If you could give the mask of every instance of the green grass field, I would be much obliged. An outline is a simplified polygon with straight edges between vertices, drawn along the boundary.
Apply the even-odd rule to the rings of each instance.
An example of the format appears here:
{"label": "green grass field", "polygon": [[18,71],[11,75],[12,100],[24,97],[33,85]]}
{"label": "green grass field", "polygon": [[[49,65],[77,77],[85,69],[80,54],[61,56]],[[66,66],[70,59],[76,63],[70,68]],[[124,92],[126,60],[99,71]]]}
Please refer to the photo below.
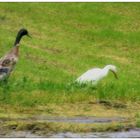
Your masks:
{"label": "green grass field", "polygon": [[[80,103],[98,100],[102,99],[105,100],[127,102],[140,102],[140,22],[140,3],[0,3],[0,58],[9,50],[10,50],[13,44],[18,30],[23,27],[27,28],[32,37],[32,39],[26,37],[21,41],[20,52],[20,58],[15,70],[10,77],[7,85],[0,85],[0,104],[8,104],[17,106],[31,106],[46,105],[49,103],[61,104],[65,103]],[[75,79],[87,70],[93,67],[103,67],[108,64],[113,64],[117,66],[119,79],[117,81],[111,73],[96,86],[98,87],[84,86],[79,86],[72,84]]]}

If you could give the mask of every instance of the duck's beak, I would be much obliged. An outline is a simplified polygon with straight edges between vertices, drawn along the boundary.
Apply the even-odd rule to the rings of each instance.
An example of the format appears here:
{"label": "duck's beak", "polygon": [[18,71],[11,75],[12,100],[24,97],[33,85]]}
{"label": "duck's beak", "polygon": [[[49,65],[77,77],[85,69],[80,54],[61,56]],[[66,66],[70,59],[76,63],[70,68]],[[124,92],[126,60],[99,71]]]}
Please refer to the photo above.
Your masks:
{"label": "duck's beak", "polygon": [[114,75],[117,80],[118,78],[117,73],[115,71],[111,70],[111,71]]}
{"label": "duck's beak", "polygon": [[26,35],[31,38],[33,38],[28,34]]}

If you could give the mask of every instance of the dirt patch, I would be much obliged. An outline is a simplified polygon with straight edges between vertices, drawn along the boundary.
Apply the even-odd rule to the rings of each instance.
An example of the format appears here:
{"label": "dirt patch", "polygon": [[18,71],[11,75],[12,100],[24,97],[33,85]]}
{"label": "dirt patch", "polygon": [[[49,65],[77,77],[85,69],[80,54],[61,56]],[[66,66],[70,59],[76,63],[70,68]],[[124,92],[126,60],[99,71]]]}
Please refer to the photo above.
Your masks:
{"label": "dirt patch", "polygon": [[57,48],[51,48],[45,47],[47,48],[43,48],[48,51],[56,54],[61,53],[62,53],[62,50],[61,50]]}
{"label": "dirt patch", "polygon": [[107,55],[101,55],[100,53],[99,57],[103,57],[110,58],[114,60],[120,62],[118,63],[127,64],[131,64],[131,62],[128,58],[122,57],[117,56],[109,54]]}
{"label": "dirt patch", "polygon": [[98,100],[100,101],[96,101],[94,102],[90,101],[89,104],[100,104],[108,108],[115,108],[118,109],[116,108],[120,109],[118,108],[123,109],[127,108],[127,105],[119,102],[113,102],[105,100]]}
{"label": "dirt patch", "polygon": [[32,48],[41,50],[46,52],[50,52],[54,54],[55,54],[63,53],[64,52],[60,49],[52,47],[54,48],[52,48],[44,47],[44,48],[37,46],[31,46]]}
{"label": "dirt patch", "polygon": [[52,66],[57,68],[58,67],[64,70],[67,70],[67,72],[72,73],[76,72],[75,71],[75,69],[74,68],[69,66],[69,65],[64,64],[57,61],[47,60],[49,59],[39,57],[32,54],[30,54],[26,53],[25,58],[31,60],[29,61],[34,61],[38,63],[38,64],[42,64],[45,66],[40,69],[45,69],[45,70],[49,68],[49,67],[53,67]]}

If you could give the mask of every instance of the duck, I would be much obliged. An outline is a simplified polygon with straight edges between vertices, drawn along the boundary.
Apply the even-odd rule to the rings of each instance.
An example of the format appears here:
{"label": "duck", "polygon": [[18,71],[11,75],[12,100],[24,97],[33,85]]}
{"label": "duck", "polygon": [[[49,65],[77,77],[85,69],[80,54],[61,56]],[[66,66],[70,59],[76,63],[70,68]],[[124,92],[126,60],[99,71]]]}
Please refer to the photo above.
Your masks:
{"label": "duck", "polygon": [[31,37],[28,32],[27,29],[22,28],[22,29],[19,30],[16,37],[14,44],[10,51],[3,56],[0,60],[0,81],[2,81],[8,79],[8,78],[13,70],[18,60],[19,54],[19,49],[21,38],[26,35],[26,36]]}
{"label": "duck", "polygon": [[103,68],[94,68],[90,69],[84,73],[79,77],[76,79],[76,83],[84,84],[86,83],[90,83],[94,85],[96,85],[98,82],[109,74],[109,72],[112,72],[117,80],[118,78],[117,73],[117,69],[115,65],[108,64],[110,65],[107,65]]}

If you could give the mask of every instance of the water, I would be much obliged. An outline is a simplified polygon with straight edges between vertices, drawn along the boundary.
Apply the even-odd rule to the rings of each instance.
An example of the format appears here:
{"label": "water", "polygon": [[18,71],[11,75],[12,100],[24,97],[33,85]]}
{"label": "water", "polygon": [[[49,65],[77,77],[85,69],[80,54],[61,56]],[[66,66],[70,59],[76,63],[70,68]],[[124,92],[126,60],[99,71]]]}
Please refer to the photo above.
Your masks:
{"label": "water", "polygon": [[40,135],[34,134],[30,131],[12,131],[5,134],[0,134],[0,137],[15,138],[42,138],[40,137],[45,138],[140,138],[140,129],[132,129],[128,131],[114,132],[98,132],[82,133],[76,133],[68,132],[60,133],[44,135]]}
{"label": "water", "polygon": [[90,133],[92,132],[88,133],[74,133],[70,132],[60,133],[54,134],[49,137],[54,138],[140,138],[140,129],[133,129],[129,131],[115,132],[96,132]]}
{"label": "water", "polygon": [[68,117],[70,118],[66,117],[49,117],[43,116],[39,116],[38,115],[37,120],[51,122],[57,122],[72,123],[84,123],[88,124],[89,122],[89,124],[94,123],[105,123],[116,122],[120,122],[127,121],[127,120],[126,118],[118,117],[112,117],[108,118],[110,117],[107,118],[103,117],[105,118],[100,117],[96,118],[98,117],[70,117],[72,118]]}

